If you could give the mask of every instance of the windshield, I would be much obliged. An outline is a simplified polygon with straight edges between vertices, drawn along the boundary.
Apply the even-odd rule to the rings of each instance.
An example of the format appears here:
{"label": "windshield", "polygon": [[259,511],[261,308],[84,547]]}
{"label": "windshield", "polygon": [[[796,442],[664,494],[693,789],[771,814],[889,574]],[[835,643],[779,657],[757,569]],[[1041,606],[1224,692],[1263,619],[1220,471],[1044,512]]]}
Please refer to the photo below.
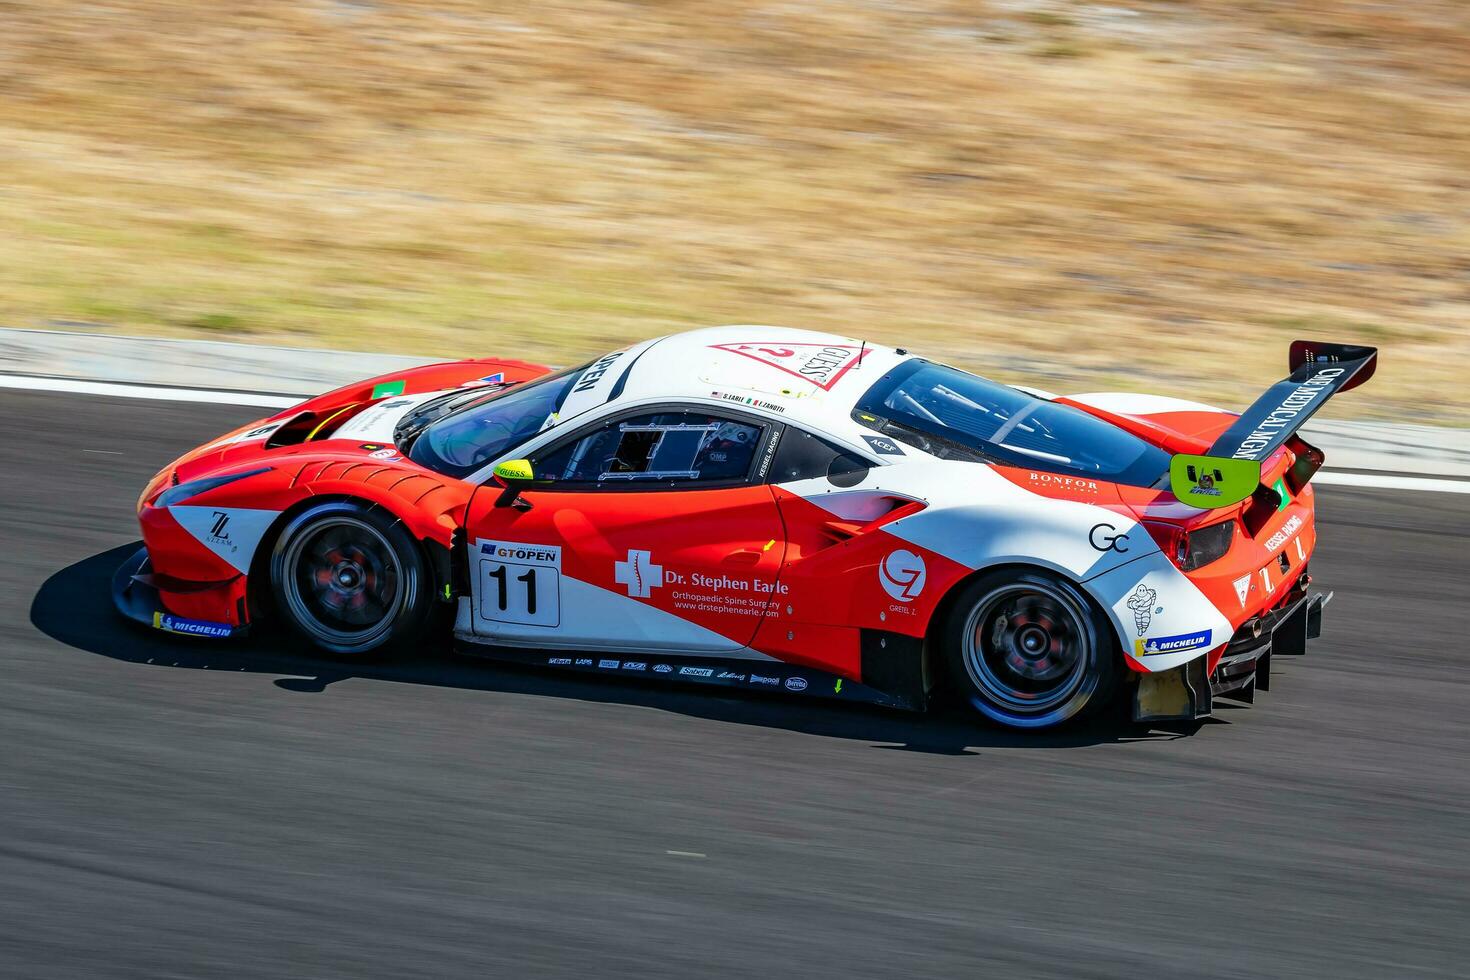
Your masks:
{"label": "windshield", "polygon": [[581,365],[499,392],[475,392],[467,404],[461,403],[451,412],[430,423],[409,447],[408,455],[415,463],[460,479],[510,451],[546,427],[564,401],[573,383],[587,365]]}
{"label": "windshield", "polygon": [[943,458],[973,459],[1137,486],[1155,486],[1168,471],[1170,454],[1123,430],[1075,408],[1051,402],[959,370],[915,358],[886,375],[860,399],[853,417],[862,423]]}

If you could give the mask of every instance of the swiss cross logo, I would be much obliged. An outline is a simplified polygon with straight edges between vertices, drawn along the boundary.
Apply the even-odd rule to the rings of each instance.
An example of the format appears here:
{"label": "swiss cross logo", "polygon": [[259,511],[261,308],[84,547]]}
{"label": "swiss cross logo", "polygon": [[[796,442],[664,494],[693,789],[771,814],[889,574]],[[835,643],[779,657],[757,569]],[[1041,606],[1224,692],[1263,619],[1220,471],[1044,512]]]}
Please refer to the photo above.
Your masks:
{"label": "swiss cross logo", "polygon": [[638,598],[649,598],[653,587],[664,585],[664,574],[662,565],[651,564],[651,552],[644,550],[630,550],[626,561],[615,561],[615,583],[626,585],[628,596]]}
{"label": "swiss cross logo", "polygon": [[822,390],[830,390],[847,371],[858,364],[867,353],[866,348],[860,345],[804,343],[786,344],[734,343],[712,345],[712,348],[743,356],[775,368],[811,383]]}

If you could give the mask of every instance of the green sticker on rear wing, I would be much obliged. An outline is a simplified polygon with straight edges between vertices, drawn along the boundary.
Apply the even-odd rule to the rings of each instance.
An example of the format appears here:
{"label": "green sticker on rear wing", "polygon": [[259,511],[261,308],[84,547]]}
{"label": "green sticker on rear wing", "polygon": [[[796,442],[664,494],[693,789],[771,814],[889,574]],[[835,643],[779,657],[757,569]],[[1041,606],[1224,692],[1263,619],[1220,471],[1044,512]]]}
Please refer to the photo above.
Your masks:
{"label": "green sticker on rear wing", "polygon": [[1211,509],[1226,507],[1240,502],[1253,495],[1261,480],[1261,465],[1259,461],[1198,455],[1180,454],[1172,457],[1170,467],[1171,488],[1175,496],[1181,501],[1200,508]]}

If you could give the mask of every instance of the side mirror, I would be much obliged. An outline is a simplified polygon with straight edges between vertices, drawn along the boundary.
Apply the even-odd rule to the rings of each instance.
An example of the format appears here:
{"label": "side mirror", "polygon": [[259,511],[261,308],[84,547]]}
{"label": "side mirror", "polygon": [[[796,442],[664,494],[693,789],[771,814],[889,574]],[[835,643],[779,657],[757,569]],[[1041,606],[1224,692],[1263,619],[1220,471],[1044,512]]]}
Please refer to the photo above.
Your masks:
{"label": "side mirror", "polygon": [[514,459],[500,463],[493,469],[493,476],[504,489],[496,501],[495,507],[514,507],[520,510],[529,510],[532,505],[522,495],[522,490],[534,481],[534,472],[530,461],[525,459]]}

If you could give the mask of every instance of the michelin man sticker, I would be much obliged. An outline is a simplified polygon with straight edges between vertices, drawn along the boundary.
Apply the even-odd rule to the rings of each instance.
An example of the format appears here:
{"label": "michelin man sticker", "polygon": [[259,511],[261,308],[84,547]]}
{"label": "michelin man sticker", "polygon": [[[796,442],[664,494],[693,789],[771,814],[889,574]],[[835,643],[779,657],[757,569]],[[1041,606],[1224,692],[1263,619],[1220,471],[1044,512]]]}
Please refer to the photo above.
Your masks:
{"label": "michelin man sticker", "polygon": [[1157,598],[1157,592],[1140,583],[1127,601],[1128,608],[1133,611],[1138,635],[1142,636],[1146,633],[1150,624],[1154,610],[1154,604]]}

